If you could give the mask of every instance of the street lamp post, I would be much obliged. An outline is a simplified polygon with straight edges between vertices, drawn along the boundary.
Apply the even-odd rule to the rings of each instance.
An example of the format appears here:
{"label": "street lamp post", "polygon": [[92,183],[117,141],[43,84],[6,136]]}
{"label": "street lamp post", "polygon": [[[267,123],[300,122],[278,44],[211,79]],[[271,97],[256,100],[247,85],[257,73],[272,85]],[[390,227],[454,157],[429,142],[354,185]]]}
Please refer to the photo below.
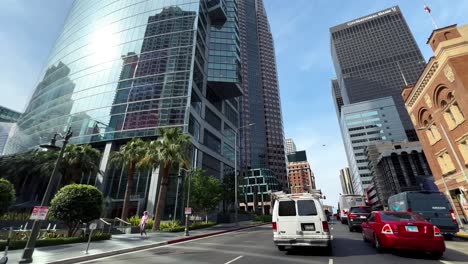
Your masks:
{"label": "street lamp post", "polygon": [[[187,195],[187,202],[186,206],[187,208],[189,207],[190,197],[191,180],[192,174],[192,170],[186,170],[182,168],[184,170],[189,174],[189,179]],[[184,234],[185,236],[189,236],[188,219],[189,215],[184,212],[185,214],[185,223]]]}
{"label": "street lamp post", "polygon": [[234,148],[235,152],[234,163],[234,170],[235,192],[235,220],[236,226],[238,223],[238,186],[237,167],[237,136],[239,131],[243,128],[251,127],[252,126],[256,124],[254,123],[250,123],[250,124],[240,127],[235,130],[235,143]]}
{"label": "street lamp post", "polygon": [[[70,127],[64,137],[60,134],[54,134],[50,145],[41,145],[41,147],[52,148],[56,148],[55,143],[57,135],[58,136],[62,137],[64,140],[58,156],[51,176],[49,181],[40,206],[45,206],[49,204],[54,186],[59,183],[61,179],[61,175],[59,171],[63,156],[64,151],[67,144],[73,133]],[[18,263],[30,263],[33,261],[32,256],[34,252],[36,242],[40,229],[41,224],[41,220],[34,220],[30,236],[28,240],[21,259]]]}
{"label": "street lamp post", "polygon": [[175,201],[174,212],[174,214],[173,220],[175,223],[176,219],[177,209],[178,204],[179,188],[182,176],[180,175],[180,171],[179,174],[177,177],[177,185]]}

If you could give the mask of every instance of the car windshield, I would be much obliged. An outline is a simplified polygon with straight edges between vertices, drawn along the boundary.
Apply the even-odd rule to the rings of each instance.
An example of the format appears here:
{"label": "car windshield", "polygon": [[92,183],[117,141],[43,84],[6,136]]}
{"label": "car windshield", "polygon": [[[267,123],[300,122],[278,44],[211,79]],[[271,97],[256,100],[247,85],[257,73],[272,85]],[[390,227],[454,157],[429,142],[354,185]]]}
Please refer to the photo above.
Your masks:
{"label": "car windshield", "polygon": [[381,213],[381,219],[384,221],[425,221],[425,219],[419,215],[418,214],[401,212],[401,213],[393,213],[387,212],[389,213]]}
{"label": "car windshield", "polygon": [[372,212],[370,211],[372,211],[370,207],[353,207],[350,209],[350,213],[355,213],[357,214],[362,213],[367,214]]}
{"label": "car windshield", "polygon": [[298,215],[301,216],[306,216],[317,215],[317,212],[315,204],[313,200],[299,200],[297,201],[298,209]]}
{"label": "car windshield", "polygon": [[278,212],[279,216],[296,216],[296,213],[295,202],[291,200],[292,201],[280,201],[279,204]]}

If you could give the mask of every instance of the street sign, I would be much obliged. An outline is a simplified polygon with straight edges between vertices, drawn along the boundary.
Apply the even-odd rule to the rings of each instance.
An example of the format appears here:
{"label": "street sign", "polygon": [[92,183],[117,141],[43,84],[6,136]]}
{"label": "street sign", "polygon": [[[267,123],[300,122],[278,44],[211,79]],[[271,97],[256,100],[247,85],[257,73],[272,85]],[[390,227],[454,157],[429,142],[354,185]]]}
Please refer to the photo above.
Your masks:
{"label": "street sign", "polygon": [[48,207],[46,206],[35,206],[33,209],[30,219],[31,220],[45,220],[47,216],[48,211]]}
{"label": "street sign", "polygon": [[185,215],[191,215],[192,213],[192,208],[188,207],[186,209],[185,207],[184,213],[185,211]]}
{"label": "street sign", "polygon": [[91,223],[89,227],[90,230],[95,230],[97,228],[97,224],[95,223]]}

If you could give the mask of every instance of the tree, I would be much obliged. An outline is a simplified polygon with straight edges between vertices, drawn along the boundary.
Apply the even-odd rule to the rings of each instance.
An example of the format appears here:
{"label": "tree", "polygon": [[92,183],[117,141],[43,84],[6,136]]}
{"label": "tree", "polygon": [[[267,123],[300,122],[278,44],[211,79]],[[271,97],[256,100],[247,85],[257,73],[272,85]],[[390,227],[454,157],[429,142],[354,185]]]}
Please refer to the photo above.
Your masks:
{"label": "tree", "polygon": [[64,153],[63,160],[64,180],[65,184],[76,183],[82,178],[83,174],[99,173],[99,164],[101,155],[100,151],[94,148],[89,144],[83,145],[77,145],[71,144],[66,146]]}
{"label": "tree", "polygon": [[139,165],[146,155],[147,151],[147,145],[144,141],[139,138],[134,138],[126,144],[122,146],[118,152],[113,152],[111,158],[111,163],[112,163],[118,166],[122,166],[127,169],[127,181],[122,212],[121,219],[126,220],[128,216],[129,203],[131,192],[133,188],[133,184],[135,172],[140,168]]}
{"label": "tree", "polygon": [[5,179],[0,179],[0,215],[4,214],[8,209],[15,201],[16,194],[15,193],[15,189],[12,183]]}
{"label": "tree", "polygon": [[102,193],[94,186],[81,184],[72,184],[64,187],[59,190],[52,200],[49,212],[53,218],[63,221],[68,226],[68,237],[73,236],[81,224],[87,223],[100,217],[102,209],[103,197]]}
{"label": "tree", "polygon": [[205,222],[207,222],[207,218],[209,213],[216,209],[219,203],[222,199],[223,191],[222,185],[220,180],[214,177],[205,175],[201,169],[197,169],[193,171],[191,183],[190,198],[190,205],[194,207],[195,211],[200,212],[205,215]]}
{"label": "tree", "polygon": [[176,165],[180,167],[188,168],[189,164],[188,157],[188,148],[191,142],[191,138],[189,135],[181,133],[178,128],[159,128],[160,139],[152,143],[149,153],[153,153],[153,156],[157,156],[160,163],[160,168],[162,168],[161,181],[159,191],[155,205],[155,220],[152,229],[154,230],[158,230],[165,206],[166,194],[169,181],[169,174],[172,167]]}

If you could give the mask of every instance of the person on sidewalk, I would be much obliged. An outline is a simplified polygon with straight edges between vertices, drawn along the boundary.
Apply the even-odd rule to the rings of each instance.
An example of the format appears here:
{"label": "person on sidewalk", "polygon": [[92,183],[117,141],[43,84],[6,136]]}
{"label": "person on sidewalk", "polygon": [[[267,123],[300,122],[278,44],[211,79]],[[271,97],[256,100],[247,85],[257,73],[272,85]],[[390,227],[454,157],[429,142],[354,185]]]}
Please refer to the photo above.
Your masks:
{"label": "person on sidewalk", "polygon": [[144,211],[143,215],[140,222],[140,233],[143,238],[143,232],[145,235],[147,239],[148,236],[146,232],[146,226],[149,216],[148,217],[148,212],[146,211]]}

